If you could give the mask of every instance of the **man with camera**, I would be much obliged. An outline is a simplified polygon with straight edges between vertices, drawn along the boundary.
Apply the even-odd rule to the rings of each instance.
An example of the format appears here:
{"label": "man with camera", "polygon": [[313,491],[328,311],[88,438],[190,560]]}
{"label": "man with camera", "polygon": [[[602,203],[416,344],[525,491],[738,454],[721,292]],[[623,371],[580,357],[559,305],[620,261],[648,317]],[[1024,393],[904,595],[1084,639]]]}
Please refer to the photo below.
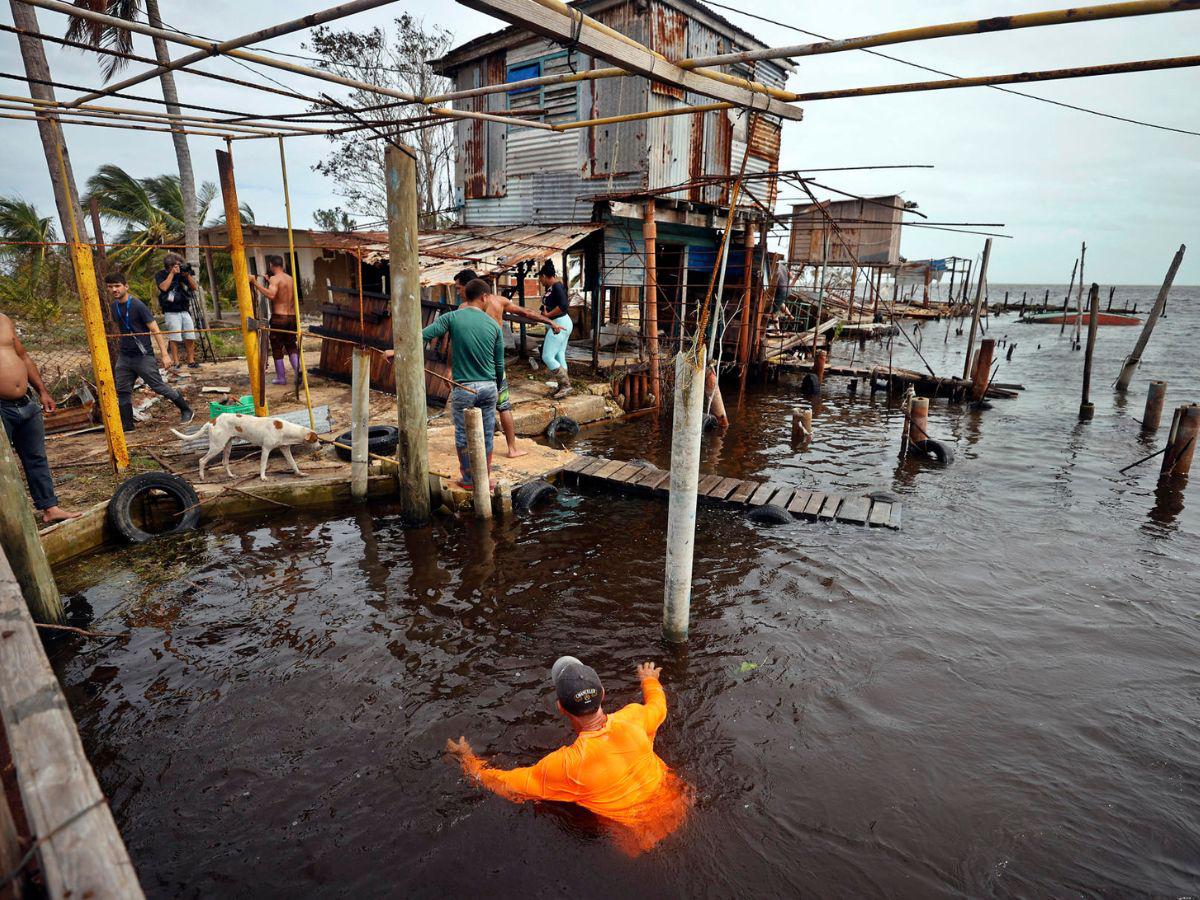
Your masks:
{"label": "man with camera", "polygon": [[194,276],[194,267],[178,254],[170,252],[165,255],[163,263],[164,268],[157,273],[155,280],[159,290],[159,301],[165,320],[165,332],[169,342],[169,350],[172,370],[179,370],[182,354],[189,368],[198,368],[199,364],[195,360],[195,345],[197,334],[191,308],[198,286]]}

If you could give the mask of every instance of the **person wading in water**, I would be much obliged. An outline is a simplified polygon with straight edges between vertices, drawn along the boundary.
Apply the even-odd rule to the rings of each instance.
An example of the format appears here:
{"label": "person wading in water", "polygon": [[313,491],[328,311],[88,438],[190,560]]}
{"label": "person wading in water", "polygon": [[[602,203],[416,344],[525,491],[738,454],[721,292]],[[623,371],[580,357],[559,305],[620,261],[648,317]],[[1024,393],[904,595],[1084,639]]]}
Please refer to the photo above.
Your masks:
{"label": "person wading in water", "polygon": [[604,688],[596,671],[572,656],[559,657],[551,671],[559,710],[568,720],[577,736],[572,744],[553,751],[532,766],[510,770],[491,769],[484,760],[474,754],[465,737],[447,741],[447,750],[456,757],[465,773],[499,795],[517,802],[532,800],[573,802],[599,815],[610,825],[620,847],[632,856],[650,849],[680,825],[690,803],[685,786],[653,751],[655,734],[666,717],[666,696],[659,680],[661,669],[648,661],[636,667],[642,690],[643,703],[631,703],[610,715],[603,710]]}
{"label": "person wading in water", "polygon": [[43,384],[38,368],[21,343],[11,319],[0,312],[0,415],[6,435],[23,466],[31,495],[45,525],[79,517],[81,513],[68,511],[59,506],[46,454],[43,412],[52,413],[57,408],[54,400]]}
{"label": "person wading in water", "polygon": [[294,373],[299,374],[300,366],[297,340],[298,326],[295,314],[294,291],[294,280],[286,273],[282,256],[270,255],[265,258],[270,275],[265,286],[260,283],[257,276],[250,276],[250,286],[271,302],[271,308],[269,340],[276,374],[271,384],[282,385],[287,383],[284,360],[285,355],[289,358]]}
{"label": "person wading in water", "polygon": [[[557,335],[564,329],[547,316],[534,310],[525,308],[500,295],[489,292],[484,296],[484,310],[504,332],[504,314],[509,313],[545,325]],[[507,444],[507,457],[514,458],[526,455],[528,451],[518,448],[508,382],[505,373],[500,383],[497,405],[497,411]],[[464,298],[466,285],[478,277],[474,271],[466,269],[455,275],[454,282],[461,302]]]}

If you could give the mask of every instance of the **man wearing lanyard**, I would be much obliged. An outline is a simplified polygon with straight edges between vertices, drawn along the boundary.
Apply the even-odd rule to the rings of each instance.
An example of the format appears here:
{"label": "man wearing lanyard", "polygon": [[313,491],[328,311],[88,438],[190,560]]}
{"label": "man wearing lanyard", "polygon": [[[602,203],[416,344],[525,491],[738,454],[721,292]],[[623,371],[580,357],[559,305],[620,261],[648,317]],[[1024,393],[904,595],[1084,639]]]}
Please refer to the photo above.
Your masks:
{"label": "man wearing lanyard", "polygon": [[[123,429],[130,432],[135,426],[132,404],[132,391],[135,381],[140,377],[150,389],[171,401],[180,411],[182,425],[193,421],[194,412],[178,390],[168,386],[160,376],[159,367],[167,368],[168,358],[166,343],[151,312],[143,302],[129,294],[127,281],[123,274],[115,272],[106,276],[106,284],[113,299],[112,315],[122,334],[114,374]],[[158,352],[156,359],[151,339]]]}

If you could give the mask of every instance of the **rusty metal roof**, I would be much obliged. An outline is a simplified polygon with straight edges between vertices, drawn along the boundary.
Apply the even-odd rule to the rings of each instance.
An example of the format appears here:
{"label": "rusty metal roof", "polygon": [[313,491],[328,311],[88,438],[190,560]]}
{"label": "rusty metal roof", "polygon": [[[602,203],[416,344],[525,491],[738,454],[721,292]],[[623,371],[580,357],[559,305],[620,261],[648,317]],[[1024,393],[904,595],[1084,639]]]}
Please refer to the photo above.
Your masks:
{"label": "rusty metal roof", "polygon": [[[559,225],[502,226],[471,226],[419,234],[420,276],[422,285],[449,284],[460,270],[470,267],[483,277],[500,274],[522,262],[543,260],[569,249],[603,226],[603,224],[578,223]],[[332,249],[361,253],[364,263],[373,264],[388,260],[389,250],[386,232],[352,232],[323,235],[318,242]]]}

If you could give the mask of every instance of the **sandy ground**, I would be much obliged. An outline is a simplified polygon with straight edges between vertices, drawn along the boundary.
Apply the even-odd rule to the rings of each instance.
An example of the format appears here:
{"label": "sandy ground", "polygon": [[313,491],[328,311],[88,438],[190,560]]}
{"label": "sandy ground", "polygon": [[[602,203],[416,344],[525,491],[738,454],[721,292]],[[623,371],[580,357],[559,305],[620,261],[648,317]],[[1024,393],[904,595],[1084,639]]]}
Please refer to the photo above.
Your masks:
{"label": "sandy ground", "polygon": [[[126,436],[132,463],[129,470],[118,477],[110,471],[104,434],[99,430],[84,434],[47,436],[47,449],[61,505],[78,511],[110,497],[117,484],[133,473],[170,468],[198,483],[224,484],[229,480],[218,458],[207,470],[203,483],[197,478],[197,454],[180,455],[180,442],[169,429],[180,428],[177,409],[161,397],[146,410],[151,417]],[[493,464],[496,478],[517,484],[562,467],[572,454],[550,447],[541,433],[555,413],[568,414],[582,423],[618,415],[621,411],[605,399],[607,384],[576,379],[574,396],[558,402],[549,399],[554,389],[544,384],[545,371],[533,372],[523,362],[509,358],[509,379],[518,433],[518,446],[528,454],[516,459],[507,458],[504,437],[497,431]],[[203,391],[205,387],[220,387],[239,397],[249,391],[249,377],[242,359],[203,364],[173,381],[196,411],[196,419],[183,431],[194,432],[208,419],[208,403],[225,395]],[[350,384],[310,375],[309,383],[313,406],[329,405],[332,429],[322,436],[335,437],[350,428]],[[429,426],[430,470],[444,477],[458,477],[452,425],[448,412],[431,407]],[[349,468],[329,445],[295,451],[298,465],[305,474],[330,475]],[[298,400],[292,387],[267,384],[267,401],[271,414],[304,409],[303,392]],[[395,402],[392,394],[371,392],[371,423],[396,424]],[[258,451],[233,459],[232,468],[238,479],[259,470]],[[296,478],[280,455],[273,453],[267,471],[269,480]],[[319,342],[313,341],[304,346],[310,369],[319,355]],[[144,388],[134,393],[134,406],[157,396]]]}

